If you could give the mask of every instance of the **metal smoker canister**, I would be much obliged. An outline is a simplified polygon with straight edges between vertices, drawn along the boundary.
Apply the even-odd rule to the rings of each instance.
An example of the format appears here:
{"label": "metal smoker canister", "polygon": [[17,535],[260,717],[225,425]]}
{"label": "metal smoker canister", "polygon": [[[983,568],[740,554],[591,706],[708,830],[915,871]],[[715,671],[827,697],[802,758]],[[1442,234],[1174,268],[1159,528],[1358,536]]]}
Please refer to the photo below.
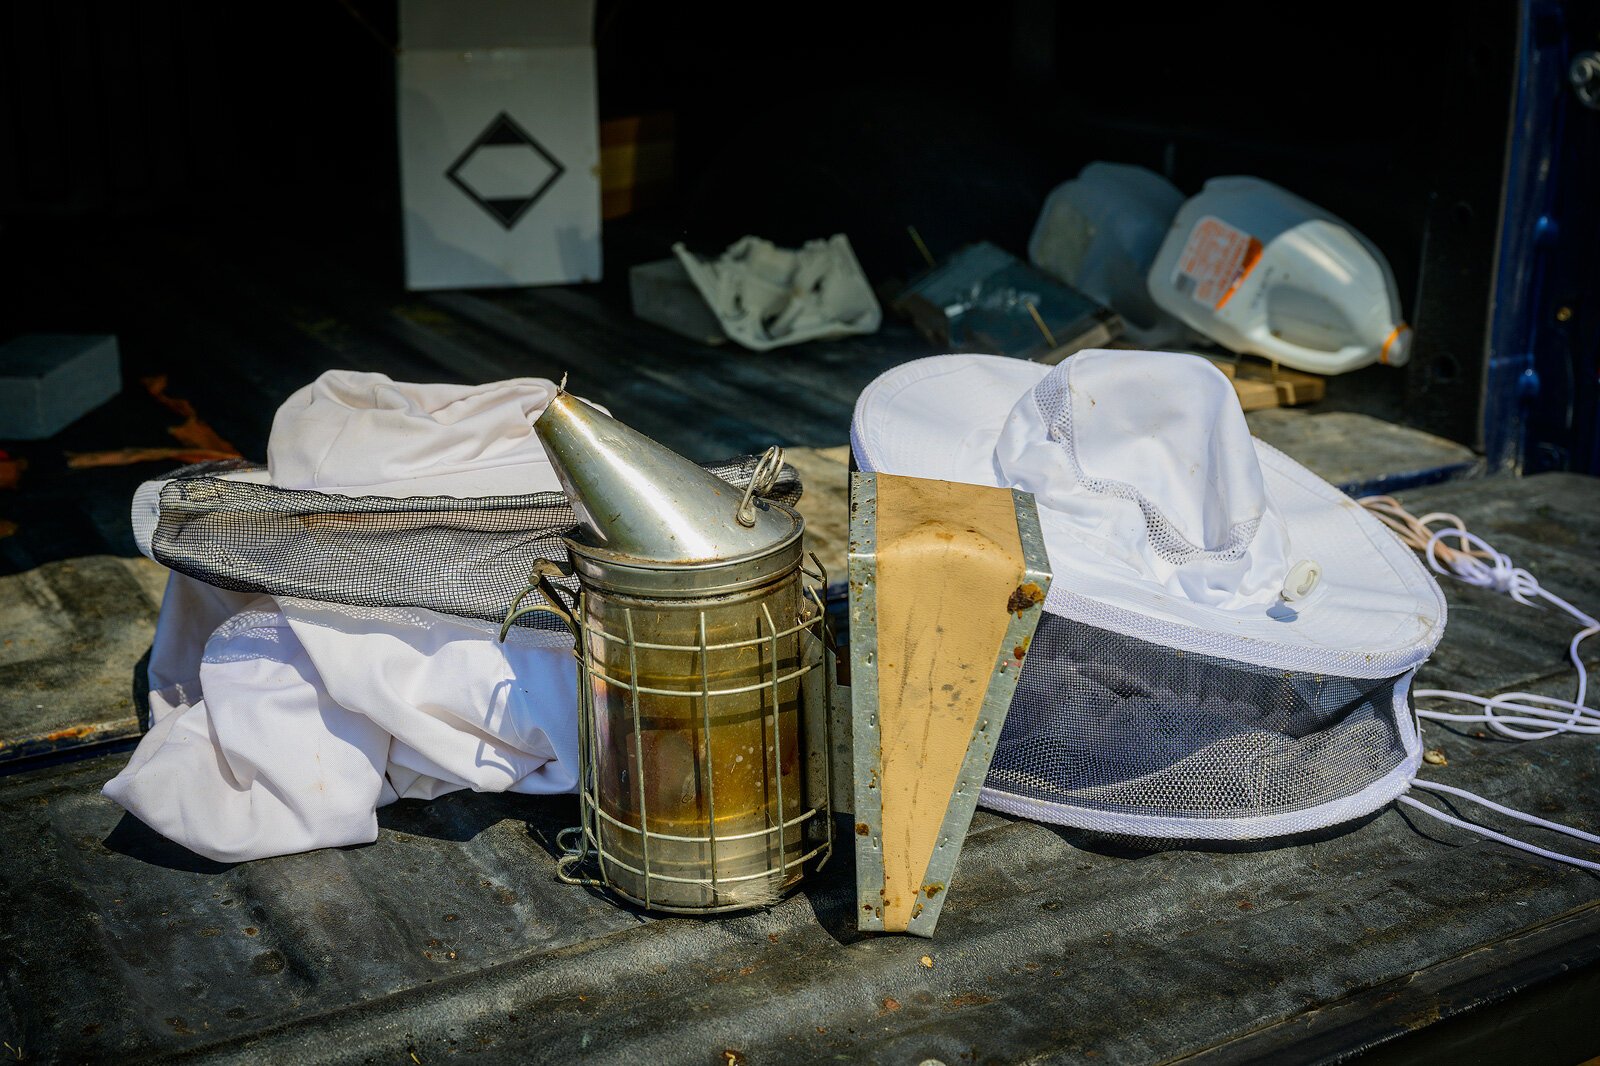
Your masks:
{"label": "metal smoker canister", "polygon": [[[570,832],[580,839],[558,867],[564,879],[588,883],[572,871],[591,861],[601,884],[650,909],[685,912],[725,911],[769,904],[799,881],[811,860],[825,861],[832,843],[827,781],[825,643],[821,597],[802,583],[802,517],[739,489],[564,392],[552,402],[535,427],[580,519],[568,546],[581,589],[573,614],[579,675],[581,827]],[[750,489],[777,474],[782,456],[775,449],[764,458]]]}

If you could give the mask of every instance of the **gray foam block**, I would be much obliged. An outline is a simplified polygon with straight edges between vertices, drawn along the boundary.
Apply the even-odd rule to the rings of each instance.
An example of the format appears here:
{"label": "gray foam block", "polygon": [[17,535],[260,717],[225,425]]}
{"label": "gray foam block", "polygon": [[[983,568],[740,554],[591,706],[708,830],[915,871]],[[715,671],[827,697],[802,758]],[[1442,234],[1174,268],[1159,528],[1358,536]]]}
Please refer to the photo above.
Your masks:
{"label": "gray foam block", "polygon": [[0,439],[35,440],[49,437],[120,392],[121,378],[118,344],[115,336],[34,334],[20,337],[0,347]]}
{"label": "gray foam block", "polygon": [[636,316],[692,340],[711,345],[726,343],[728,337],[677,257],[635,265],[629,269],[629,281],[633,309]]}

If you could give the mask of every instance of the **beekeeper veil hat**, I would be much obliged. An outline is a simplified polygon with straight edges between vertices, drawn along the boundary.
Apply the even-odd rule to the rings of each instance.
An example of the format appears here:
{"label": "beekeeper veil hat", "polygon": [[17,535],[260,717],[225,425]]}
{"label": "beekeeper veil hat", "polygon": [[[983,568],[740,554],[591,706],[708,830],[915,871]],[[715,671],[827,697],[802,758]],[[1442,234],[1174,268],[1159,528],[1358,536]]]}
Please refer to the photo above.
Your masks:
{"label": "beekeeper veil hat", "polygon": [[1412,677],[1442,637],[1446,608],[1438,586],[1417,559],[1357,503],[1249,433],[1231,383],[1206,360],[1181,354],[1091,350],[1053,367],[1002,357],[954,354],[912,362],[883,374],[859,397],[852,430],[852,447],[863,470],[1017,488],[1033,493],[1055,577],[982,794],[985,805],[1034,818],[1111,833],[1189,839],[1247,839],[1303,832],[1370,813],[1407,790],[1422,752],[1406,696]]}

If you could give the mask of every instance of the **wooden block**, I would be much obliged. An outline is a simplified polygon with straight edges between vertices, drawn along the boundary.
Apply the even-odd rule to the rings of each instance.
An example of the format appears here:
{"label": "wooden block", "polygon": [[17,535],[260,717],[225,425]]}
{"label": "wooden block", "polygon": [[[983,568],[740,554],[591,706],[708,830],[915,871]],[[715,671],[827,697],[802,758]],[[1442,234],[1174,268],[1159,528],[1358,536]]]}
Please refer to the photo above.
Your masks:
{"label": "wooden block", "polygon": [[1272,381],[1278,392],[1280,406],[1296,406],[1320,401],[1324,398],[1326,389],[1325,379],[1319,376],[1295,370],[1279,367]]}
{"label": "wooden block", "polygon": [[870,474],[857,476],[852,509],[851,563],[853,714],[855,740],[859,926],[931,935],[1032,633],[1049,582],[1031,496],[1005,489]]}
{"label": "wooden block", "polygon": [[1325,396],[1326,384],[1324,377],[1262,363],[1227,360],[1207,356],[1209,360],[1232,381],[1243,410],[1247,412],[1281,406],[1296,406],[1320,401]]}
{"label": "wooden block", "polygon": [[608,119],[600,124],[600,158],[603,219],[608,221],[669,199],[674,173],[675,141],[675,119],[669,112]]}
{"label": "wooden block", "polygon": [[1243,411],[1247,412],[1281,406],[1280,393],[1271,383],[1234,378],[1233,384]]}

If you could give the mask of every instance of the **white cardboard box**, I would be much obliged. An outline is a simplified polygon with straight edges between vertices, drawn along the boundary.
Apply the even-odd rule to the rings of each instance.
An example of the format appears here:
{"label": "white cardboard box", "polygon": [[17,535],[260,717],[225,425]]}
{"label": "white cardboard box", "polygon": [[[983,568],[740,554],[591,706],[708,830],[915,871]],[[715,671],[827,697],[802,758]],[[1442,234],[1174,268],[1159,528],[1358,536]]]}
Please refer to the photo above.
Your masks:
{"label": "white cardboard box", "polygon": [[401,53],[398,63],[399,131],[407,286],[421,289],[557,284],[597,280],[601,274],[599,151],[591,0],[400,0]]}
{"label": "white cardboard box", "polygon": [[0,346],[0,439],[45,440],[118,394],[122,384],[118,340],[112,335],[54,335],[38,334],[19,337]]}

